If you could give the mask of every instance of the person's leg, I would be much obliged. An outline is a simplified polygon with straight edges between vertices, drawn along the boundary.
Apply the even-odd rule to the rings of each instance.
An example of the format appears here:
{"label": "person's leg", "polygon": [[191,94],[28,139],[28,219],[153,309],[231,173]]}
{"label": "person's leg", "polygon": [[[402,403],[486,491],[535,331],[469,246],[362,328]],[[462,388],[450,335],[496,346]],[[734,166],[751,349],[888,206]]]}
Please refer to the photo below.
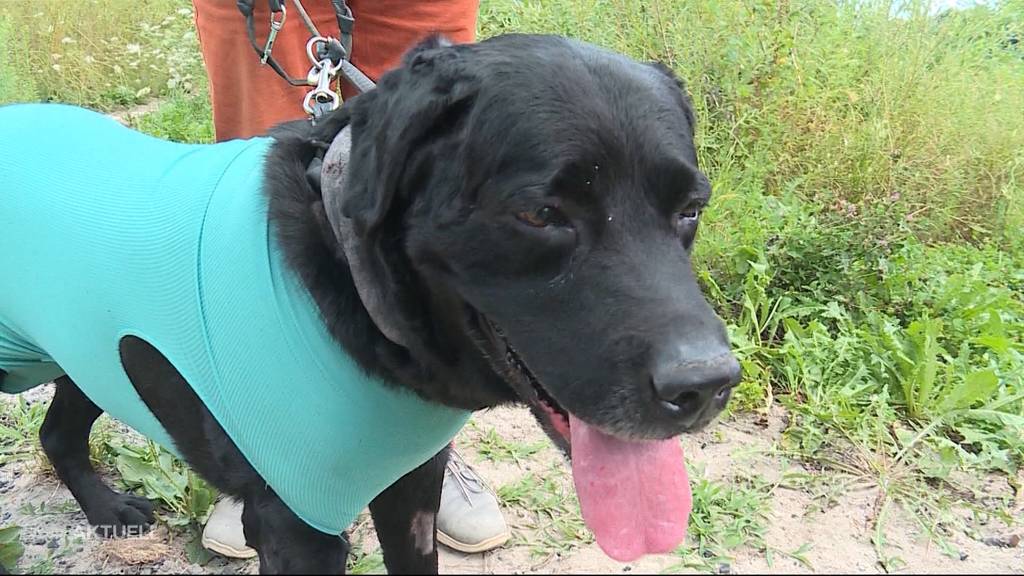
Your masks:
{"label": "person's leg", "polygon": [[[244,19],[234,3],[221,0],[193,0],[196,27],[208,77],[217,141],[261,135],[277,123],[303,118],[302,100],[309,88],[290,86],[268,66],[261,65],[248,40]],[[352,62],[373,80],[398,63],[405,51],[432,33],[439,33],[458,43],[474,41],[479,0],[434,0],[430,2],[403,0],[350,0],[350,5],[356,18]],[[310,36],[299,15],[292,10],[276,40],[272,54],[287,72],[294,77],[303,77],[311,67],[304,47]],[[305,8],[321,33],[337,37],[339,33],[333,9],[326,0],[304,3]],[[254,25],[258,44],[265,41],[269,23],[269,9],[266,2],[256,1],[254,13]],[[345,97],[351,97],[355,91],[346,86],[342,89]]]}
{"label": "person's leg", "polygon": [[[355,20],[352,63],[375,81],[388,70],[398,65],[405,52],[432,34],[441,34],[455,43],[469,43],[475,40],[479,0],[350,0],[349,4],[352,9]],[[344,96],[351,96],[352,92],[346,85],[343,90]]]}

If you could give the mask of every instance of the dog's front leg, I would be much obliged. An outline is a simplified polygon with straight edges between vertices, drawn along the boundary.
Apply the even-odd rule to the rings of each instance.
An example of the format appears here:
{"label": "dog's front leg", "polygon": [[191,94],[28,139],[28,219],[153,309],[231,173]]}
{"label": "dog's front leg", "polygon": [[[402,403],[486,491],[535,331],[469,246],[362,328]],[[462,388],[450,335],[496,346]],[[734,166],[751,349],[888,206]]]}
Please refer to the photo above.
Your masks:
{"label": "dog's front leg", "polygon": [[90,400],[67,375],[55,379],[56,389],[39,434],[42,447],[52,464],[60,480],[66,485],[81,507],[91,525],[95,526],[98,534],[105,537],[119,537],[141,534],[154,520],[152,504],[145,498],[116,492],[106,485],[90,462],[88,439],[93,424],[103,411]]}
{"label": "dog's front leg", "polygon": [[344,574],[350,546],[346,536],[334,536],[318,531],[304,522],[289,509],[270,488],[265,486],[245,495],[242,519],[244,532],[248,545],[258,551],[261,574]]}
{"label": "dog's front leg", "polygon": [[402,477],[374,499],[369,506],[389,574],[410,573],[414,574],[437,573],[438,565],[436,538],[436,518],[439,505],[445,465],[448,457],[447,447],[432,459]]}

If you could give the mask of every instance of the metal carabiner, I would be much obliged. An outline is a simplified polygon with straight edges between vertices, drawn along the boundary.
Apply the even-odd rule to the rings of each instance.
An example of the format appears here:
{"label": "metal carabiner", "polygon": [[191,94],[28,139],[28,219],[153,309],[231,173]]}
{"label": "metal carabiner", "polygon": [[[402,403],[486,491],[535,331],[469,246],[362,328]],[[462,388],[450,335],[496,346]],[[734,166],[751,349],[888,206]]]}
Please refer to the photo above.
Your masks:
{"label": "metal carabiner", "polygon": [[304,111],[315,119],[320,117],[327,112],[335,110],[340,106],[339,96],[334,92],[329,90],[321,92],[322,91],[313,90],[306,95],[303,104]]}
{"label": "metal carabiner", "polygon": [[307,41],[306,48],[306,52],[309,59],[313,66],[319,69],[323,59],[318,55],[318,51],[315,51],[315,48],[318,43],[328,44],[329,39],[323,36],[313,36]]}
{"label": "metal carabiner", "polygon": [[[280,3],[280,12],[276,12],[272,11],[270,15],[270,29],[267,40],[263,50],[263,54],[261,58],[261,64],[265,65],[270,57],[276,38],[285,23],[287,15],[287,9],[284,3]],[[281,14],[279,18],[274,17],[277,13]]]}
{"label": "metal carabiner", "polygon": [[304,110],[313,117],[322,116],[325,112],[337,109],[340,105],[340,99],[337,93],[331,89],[331,83],[337,71],[337,67],[328,59],[324,59],[315,63],[308,76],[311,81],[316,76],[316,87],[308,93],[304,99],[303,104]]}

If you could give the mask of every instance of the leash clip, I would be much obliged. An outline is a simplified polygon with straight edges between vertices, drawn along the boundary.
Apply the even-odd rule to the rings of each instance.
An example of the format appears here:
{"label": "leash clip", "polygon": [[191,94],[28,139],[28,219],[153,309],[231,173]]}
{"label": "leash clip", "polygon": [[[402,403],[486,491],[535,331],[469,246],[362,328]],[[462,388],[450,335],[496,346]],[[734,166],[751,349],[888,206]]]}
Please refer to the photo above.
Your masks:
{"label": "leash clip", "polygon": [[[265,65],[269,59],[277,36],[286,21],[287,11],[285,4],[281,3],[279,12],[272,11],[270,15],[270,29],[267,40],[263,50],[263,55],[261,59],[261,64]],[[280,14],[279,18],[275,15]]]}
{"label": "leash clip", "polygon": [[332,39],[317,35],[309,39],[306,46],[306,53],[312,63],[312,67],[307,76],[307,83],[316,87],[307,93],[303,101],[303,109],[315,120],[328,112],[335,110],[340,106],[340,96],[330,87],[338,71],[340,60],[337,64],[330,56],[330,48],[332,44]]}
{"label": "leash clip", "polygon": [[308,80],[316,86],[306,94],[303,103],[303,108],[314,120],[329,112],[337,109],[340,105],[340,98],[336,91],[331,89],[331,84],[337,72],[338,68],[328,57],[314,64],[309,73]]}
{"label": "leash clip", "polygon": [[238,5],[246,21],[246,32],[250,44],[260,57],[261,65],[268,65],[291,86],[314,86],[303,99],[303,108],[314,123],[323,115],[338,108],[341,100],[340,94],[330,88],[338,73],[361,93],[372,90],[376,84],[350,61],[352,53],[352,34],[354,27],[354,18],[346,0],[330,0],[338,22],[340,39],[322,36],[299,0],[292,0],[297,12],[312,35],[306,46],[306,53],[312,65],[305,78],[291,77],[272,56],[273,45],[287,18],[286,0],[270,0],[270,30],[262,51],[256,38],[253,14],[253,1],[238,0]]}

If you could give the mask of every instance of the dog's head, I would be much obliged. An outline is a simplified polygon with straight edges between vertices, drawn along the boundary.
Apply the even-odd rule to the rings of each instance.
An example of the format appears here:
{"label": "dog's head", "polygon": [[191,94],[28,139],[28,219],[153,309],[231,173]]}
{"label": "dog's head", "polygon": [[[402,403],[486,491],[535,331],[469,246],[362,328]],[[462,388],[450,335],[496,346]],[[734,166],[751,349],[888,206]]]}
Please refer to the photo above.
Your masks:
{"label": "dog's head", "polygon": [[[663,491],[687,491],[675,436],[704,426],[723,408],[740,373],[722,324],[703,297],[691,269],[690,254],[701,215],[712,190],[699,168],[694,145],[694,115],[680,83],[664,66],[643,63],[579,42],[551,36],[511,35],[471,45],[448,46],[436,40],[419,46],[372,91],[347,105],[352,131],[352,152],[343,215],[351,221],[369,282],[382,300],[379,309],[413,358],[452,370],[433,372],[459,378],[463,397],[487,405],[514,398],[526,403],[553,440],[571,455],[584,514],[605,549],[621,559],[666,546],[655,533],[617,545],[611,535],[632,519],[603,511],[606,506],[635,507],[631,514],[674,515],[690,505]],[[678,540],[678,522],[659,525],[664,542]]]}

